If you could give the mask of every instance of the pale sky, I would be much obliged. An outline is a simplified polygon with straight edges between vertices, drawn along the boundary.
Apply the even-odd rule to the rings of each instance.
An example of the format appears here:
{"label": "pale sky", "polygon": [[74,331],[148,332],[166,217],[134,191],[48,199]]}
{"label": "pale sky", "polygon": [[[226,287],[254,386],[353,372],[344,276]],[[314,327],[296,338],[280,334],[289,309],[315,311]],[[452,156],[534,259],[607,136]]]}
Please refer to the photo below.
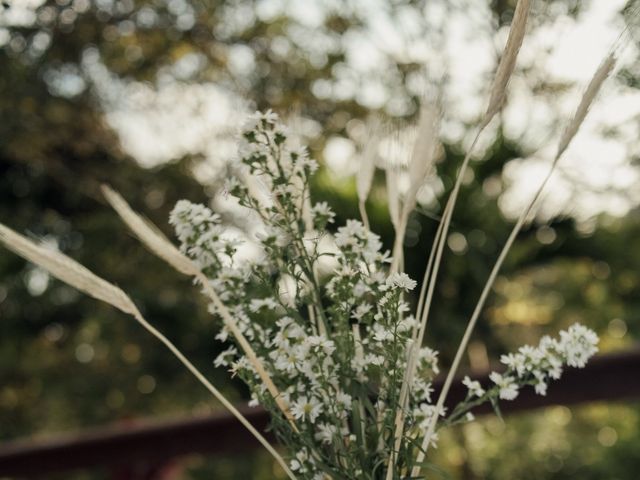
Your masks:
{"label": "pale sky", "polygon": [[[401,10],[392,22],[386,12],[390,5],[381,0],[358,0],[351,4],[367,14],[367,27],[344,38],[348,66],[335,85],[319,84],[313,86],[314,95],[352,96],[369,108],[403,109],[402,99],[393,98],[380,79],[385,73],[386,54],[423,63],[432,74],[447,72],[451,76],[446,85],[446,99],[441,138],[448,141],[468,143],[473,131],[464,126],[486,107],[486,92],[497,54],[506,40],[506,28],[491,39],[490,15],[484,2],[456,1],[465,7],[447,13],[440,2],[431,1],[423,19]],[[617,15],[626,0],[594,1],[576,21],[560,15],[555,22],[542,25],[525,38],[518,65],[531,68],[532,73],[526,78],[516,74],[510,85],[508,105],[504,112],[505,135],[528,147],[533,156],[510,164],[503,175],[511,187],[501,199],[501,206],[510,215],[516,214],[545,174],[559,131],[576,107],[582,90],[624,27]],[[137,83],[124,84],[110,77],[94,51],[88,51],[83,64],[105,99],[106,119],[119,135],[124,149],[145,166],[154,166],[188,153],[202,153],[207,159],[195,173],[203,181],[212,176],[222,161],[234,155],[233,135],[248,110],[246,103],[231,92],[212,83],[188,86],[172,80],[199,68],[202,60],[194,55],[184,57],[161,76],[156,87]],[[559,212],[569,213],[584,221],[602,212],[623,216],[640,202],[640,167],[632,167],[629,160],[638,153],[640,94],[611,80],[605,86],[591,114],[560,165],[560,170],[548,187],[543,211],[548,215]],[[285,10],[300,22],[297,41],[313,56],[322,54],[321,48],[332,46],[314,32],[325,11],[339,4],[331,0],[265,0],[253,14],[266,20]],[[357,169],[353,138],[330,138],[323,156],[336,179]],[[567,82],[569,89],[551,99],[531,93],[533,82],[542,79]],[[253,54],[241,46],[230,53],[231,68],[239,75],[252,68]],[[29,23],[29,12],[40,0],[16,0],[9,23]],[[421,34],[423,27],[446,28],[445,45],[434,48]],[[627,46],[620,64],[628,64],[638,60],[636,45]],[[302,119],[306,135],[319,135],[314,119]],[[617,138],[603,136],[603,129],[617,128]],[[419,77],[411,86],[419,93],[425,86]],[[285,40],[279,47],[286,54]],[[544,2],[535,2],[543,10]],[[4,36],[0,27],[0,45]]]}

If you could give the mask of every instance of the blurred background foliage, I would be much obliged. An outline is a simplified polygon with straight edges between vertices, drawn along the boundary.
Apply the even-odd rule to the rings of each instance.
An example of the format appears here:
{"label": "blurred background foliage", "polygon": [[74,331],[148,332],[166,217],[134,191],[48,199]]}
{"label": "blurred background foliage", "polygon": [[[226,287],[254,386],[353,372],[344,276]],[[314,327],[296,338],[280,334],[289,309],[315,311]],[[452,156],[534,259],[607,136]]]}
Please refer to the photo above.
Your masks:
{"label": "blurred background foliage", "polygon": [[[122,146],[122,136],[109,121],[129,87],[152,91],[177,87],[176,109],[188,99],[190,85],[211,85],[238,98],[247,109],[271,108],[283,114],[293,112],[322,134],[306,135],[317,158],[325,161],[327,139],[345,135],[373,110],[393,123],[412,121],[421,95],[414,85],[423,65],[388,52],[377,76],[388,93],[386,101],[375,106],[360,89],[357,73],[350,68],[350,50],[342,40],[361,33],[370,20],[361,2],[335,1],[317,21],[269,5],[287,2],[190,0],[6,0],[0,13],[0,220],[16,229],[44,239],[130,292],[145,312],[217,385],[238,402],[247,396],[241,385],[211,365],[219,347],[213,340],[216,328],[189,281],[179,277],[141,248],[102,201],[97,188],[101,181],[114,185],[133,205],[166,231],[168,212],[179,198],[208,202],[219,193],[223,169],[205,179],[198,174],[209,159],[206,151],[193,148],[157,162],[141,162]],[[218,409],[202,388],[153,340],[129,319],[55,281],[45,273],[3,250],[0,254],[0,440],[33,437],[109,423],[130,424],[140,418],[189,415]],[[623,218],[600,216],[586,228],[568,216],[555,216],[526,229],[509,257],[470,348],[468,368],[483,369],[502,352],[580,320],[600,332],[603,352],[626,348],[637,342],[640,326],[640,247],[640,216],[637,209]],[[639,406],[610,403],[574,408],[556,407],[508,418],[505,424],[494,417],[448,432],[434,459],[452,478],[469,479],[636,479],[640,463]],[[510,224],[498,204],[505,185],[502,174],[509,161],[528,155],[527,147],[508,139],[499,128],[465,185],[454,219],[428,340],[448,363]],[[442,184],[430,205],[412,215],[406,240],[408,273],[419,279],[435,228],[439,206],[452,184],[463,146],[454,143],[445,145],[446,158],[437,166]],[[167,478],[273,478],[271,460],[256,452],[250,458],[194,458],[172,464]],[[316,178],[315,198],[328,200],[338,212],[338,225],[357,214],[353,180],[336,180],[325,167]],[[379,177],[369,203],[373,226],[390,248],[394,236],[384,205],[384,178]],[[537,14],[532,28],[538,28],[548,16],[576,16],[589,2],[554,0]],[[391,23],[422,12],[423,1],[396,0],[382,4]],[[508,24],[515,1],[490,0],[493,27]],[[447,34],[445,26],[417,32],[435,45]],[[104,479],[107,472],[95,470],[59,478]],[[465,9],[465,2],[444,2],[448,9]],[[624,71],[624,80],[633,85],[634,72]],[[537,87],[551,93],[554,86],[544,82]]]}

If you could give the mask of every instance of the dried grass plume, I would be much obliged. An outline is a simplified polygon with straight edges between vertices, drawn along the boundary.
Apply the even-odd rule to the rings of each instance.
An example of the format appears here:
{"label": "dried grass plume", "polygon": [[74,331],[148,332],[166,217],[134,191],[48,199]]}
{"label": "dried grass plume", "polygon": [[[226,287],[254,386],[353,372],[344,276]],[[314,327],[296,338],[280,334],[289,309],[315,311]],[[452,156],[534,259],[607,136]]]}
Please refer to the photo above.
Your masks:
{"label": "dried grass plume", "polygon": [[498,66],[492,87],[488,107],[483,120],[483,126],[489,123],[496,113],[500,111],[506,95],[506,91],[509,81],[514,70],[519,51],[521,47],[526,30],[527,21],[531,5],[531,0],[519,0],[516,6],[506,45],[502,56]]}
{"label": "dried grass plume", "polygon": [[138,310],[129,298],[122,290],[94,274],[82,265],[58,251],[43,244],[37,244],[0,223],[0,242],[8,249],[29,261],[45,269],[53,276],[92,297],[107,303],[128,314],[133,314]]}

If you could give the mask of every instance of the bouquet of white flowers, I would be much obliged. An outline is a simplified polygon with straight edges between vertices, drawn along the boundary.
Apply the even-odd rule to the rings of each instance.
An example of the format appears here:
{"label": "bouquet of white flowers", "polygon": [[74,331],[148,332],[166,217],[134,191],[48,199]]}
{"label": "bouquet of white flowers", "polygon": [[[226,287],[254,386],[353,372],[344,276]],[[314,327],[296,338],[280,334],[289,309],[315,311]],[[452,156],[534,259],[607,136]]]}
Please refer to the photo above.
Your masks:
{"label": "bouquet of white flowers", "polygon": [[[348,220],[322,248],[321,244],[335,215],[326,203],[308,204],[309,177],[318,167],[304,149],[290,149],[286,134],[273,113],[256,113],[242,131],[241,158],[237,177],[229,178],[226,189],[240,204],[251,211],[259,227],[254,239],[260,250],[255,260],[239,261],[236,254],[238,240],[227,233],[219,215],[204,206],[180,200],[170,216],[181,244],[181,251],[194,261],[236,322],[238,334],[225,325],[216,338],[231,345],[216,358],[216,365],[227,367],[250,387],[254,402],[269,410],[276,434],[291,454],[290,469],[297,477],[316,480],[327,478],[376,479],[391,471],[390,478],[397,478],[416,467],[420,442],[434,421],[436,428],[471,419],[470,410],[481,403],[515,399],[521,386],[533,385],[537,393],[544,394],[550,380],[559,378],[564,366],[582,367],[596,351],[597,335],[580,324],[560,333],[559,341],[545,336],[538,347],[526,347],[501,359],[508,370],[491,374],[492,385],[483,385],[465,378],[469,396],[449,413],[432,399],[432,381],[439,372],[437,351],[415,343],[420,327],[404,294],[418,284],[404,273],[389,273],[390,253],[381,251],[381,239],[358,220]],[[257,187],[256,180],[268,191],[268,202],[259,201],[249,185]],[[250,350],[243,347],[236,334],[246,339]],[[428,441],[435,444],[438,435],[432,432]],[[266,384],[260,372],[265,372],[271,382]],[[252,175],[252,182],[239,180]],[[218,311],[215,304],[211,305],[212,314]],[[391,469],[392,452],[396,466]]]}
{"label": "bouquet of white flowers", "polygon": [[[421,478],[428,449],[437,442],[438,429],[473,419],[471,411],[481,403],[515,399],[520,389],[529,386],[543,396],[551,380],[559,379],[565,366],[582,368],[597,349],[598,339],[594,332],[576,323],[557,338],[543,337],[537,347],[523,346],[517,353],[501,356],[504,370],[490,374],[490,385],[464,377],[468,393],[463,402],[445,409],[447,395],[485,301],[505,257],[523,224],[534,212],[540,192],[583,121],[599,89],[616,64],[615,48],[596,71],[562,137],[547,177],[517,221],[487,281],[438,396],[434,396],[433,381],[439,373],[438,352],[422,344],[449,226],[463,177],[476,142],[469,148],[439,223],[415,309],[407,300],[407,292],[416,288],[418,283],[403,272],[402,246],[409,214],[415,208],[417,193],[430,173],[439,153],[437,109],[422,107],[415,140],[407,159],[411,185],[403,196],[398,195],[393,171],[388,172],[389,213],[397,235],[392,253],[382,251],[381,238],[370,230],[364,203],[370,190],[375,168],[370,151],[364,158],[356,181],[362,220],[349,220],[330,234],[335,215],[326,202],[311,204],[310,178],[318,167],[305,148],[295,148],[274,112],[255,113],[241,131],[239,155],[225,188],[249,217],[254,228],[246,236],[256,251],[249,257],[238,255],[238,235],[230,235],[220,216],[207,207],[180,200],[169,218],[180,242],[179,249],[131,209],[119,195],[105,186],[105,197],[145,245],[179,271],[194,278],[210,302],[210,311],[223,321],[216,338],[228,346],[214,361],[248,384],[254,405],[260,404],[270,413],[274,432],[286,449],[286,461],[219,391],[147,320],[124,292],[57,251],[35,243],[0,224],[0,243],[75,287],[130,314],[172,351],[182,363],[253,433],[292,479],[382,479]],[[498,67],[487,110],[477,131],[476,140],[499,110],[524,34],[530,0],[519,0],[505,51]]]}

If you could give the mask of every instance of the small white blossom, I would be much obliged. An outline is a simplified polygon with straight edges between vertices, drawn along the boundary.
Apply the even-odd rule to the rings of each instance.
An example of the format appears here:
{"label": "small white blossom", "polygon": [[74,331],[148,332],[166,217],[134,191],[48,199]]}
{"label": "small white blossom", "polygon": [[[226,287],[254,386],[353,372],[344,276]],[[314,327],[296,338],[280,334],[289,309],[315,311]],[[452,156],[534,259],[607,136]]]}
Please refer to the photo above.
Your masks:
{"label": "small white blossom", "polygon": [[417,283],[416,281],[410,278],[407,274],[403,273],[393,273],[388,277],[387,281],[387,285],[397,287],[406,290],[412,290],[416,287]]}
{"label": "small white blossom", "polygon": [[258,312],[261,308],[266,308],[270,310],[276,310],[280,305],[272,298],[264,298],[262,299],[251,299],[249,307],[250,311],[254,312]]}
{"label": "small white blossom", "polygon": [[518,395],[518,385],[514,381],[514,379],[508,376],[503,376],[496,372],[492,372],[489,377],[499,388],[499,398],[506,400],[514,400]]}
{"label": "small white blossom", "polygon": [[214,367],[226,366],[230,365],[229,358],[234,358],[238,353],[237,349],[232,346],[220,353],[216,358],[214,362]]}
{"label": "small white blossom", "polygon": [[297,453],[296,452],[296,456],[290,463],[290,467],[292,471],[302,473],[307,473],[307,466],[306,464],[309,459],[308,451],[304,448]]}
{"label": "small white blossom", "polygon": [[363,280],[359,280],[355,285],[353,288],[353,295],[357,298],[359,298],[368,293],[372,290],[371,289]]}
{"label": "small white blossom", "polygon": [[295,419],[309,420],[313,424],[318,416],[322,413],[324,406],[317,398],[313,396],[309,398],[305,395],[303,395],[291,405],[291,412]]}
{"label": "small white blossom", "polygon": [[335,213],[332,211],[327,202],[319,202],[312,207],[311,212],[315,217],[320,217],[324,219],[328,223],[332,223],[335,217]]}
{"label": "small white blossom", "polygon": [[373,327],[374,334],[373,337],[374,340],[381,343],[394,340],[394,336],[393,332],[387,329],[379,324],[375,324]]}
{"label": "small white blossom", "polygon": [[338,392],[336,395],[336,400],[343,408],[347,410],[351,410],[352,406],[352,398],[350,395],[343,392]]}
{"label": "small white blossom", "polygon": [[361,320],[365,315],[371,311],[373,305],[366,303],[359,305],[355,308],[357,309],[352,313],[351,318],[355,319],[356,320]]}
{"label": "small white blossom", "polygon": [[325,423],[320,423],[317,428],[317,432],[314,434],[314,438],[324,444],[328,445],[332,444],[334,436],[337,434],[338,431],[337,426]]}
{"label": "small white blossom", "polygon": [[468,389],[470,394],[477,397],[481,397],[485,394],[485,390],[481,386],[480,381],[472,381],[469,376],[465,376],[462,382]]}
{"label": "small white blossom", "polygon": [[575,324],[566,331],[560,332],[560,341],[559,350],[564,354],[567,364],[572,367],[583,368],[586,364],[587,360],[598,351],[597,345],[599,341],[598,336],[591,330],[579,324]]}
{"label": "small white blossom", "polygon": [[384,358],[382,355],[368,354],[367,354],[364,359],[365,364],[369,365],[380,366],[384,364]]}

